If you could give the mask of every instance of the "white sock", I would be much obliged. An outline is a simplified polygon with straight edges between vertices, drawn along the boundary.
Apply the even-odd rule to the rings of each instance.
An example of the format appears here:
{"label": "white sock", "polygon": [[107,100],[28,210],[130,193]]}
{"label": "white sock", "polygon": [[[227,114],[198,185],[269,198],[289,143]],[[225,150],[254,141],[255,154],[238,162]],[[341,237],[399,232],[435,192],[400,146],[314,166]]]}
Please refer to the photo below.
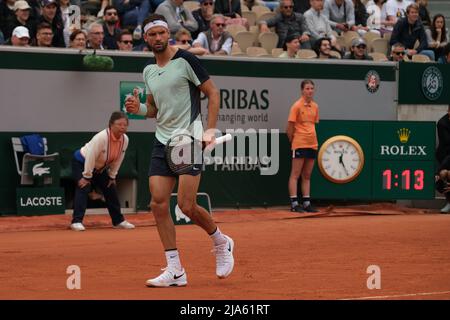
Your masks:
{"label": "white sock", "polygon": [[213,234],[210,235],[210,236],[213,241],[215,246],[221,245],[227,242],[227,240],[223,235],[219,229],[218,226],[216,230]]}
{"label": "white sock", "polygon": [[173,250],[171,250],[165,251],[165,254],[167,262],[167,266],[172,267],[174,267],[179,270],[182,270],[181,262],[180,261],[179,254],[177,249]]}

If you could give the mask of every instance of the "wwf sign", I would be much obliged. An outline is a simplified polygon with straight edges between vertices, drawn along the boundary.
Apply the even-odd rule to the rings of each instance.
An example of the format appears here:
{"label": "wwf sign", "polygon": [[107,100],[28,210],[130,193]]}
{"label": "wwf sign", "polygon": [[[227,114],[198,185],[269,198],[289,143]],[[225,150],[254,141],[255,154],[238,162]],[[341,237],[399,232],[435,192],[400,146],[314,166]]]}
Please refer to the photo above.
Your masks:
{"label": "wwf sign", "polygon": [[57,187],[40,187],[36,188],[16,188],[16,197],[17,215],[37,215],[60,214],[65,214],[65,206],[64,189]]}

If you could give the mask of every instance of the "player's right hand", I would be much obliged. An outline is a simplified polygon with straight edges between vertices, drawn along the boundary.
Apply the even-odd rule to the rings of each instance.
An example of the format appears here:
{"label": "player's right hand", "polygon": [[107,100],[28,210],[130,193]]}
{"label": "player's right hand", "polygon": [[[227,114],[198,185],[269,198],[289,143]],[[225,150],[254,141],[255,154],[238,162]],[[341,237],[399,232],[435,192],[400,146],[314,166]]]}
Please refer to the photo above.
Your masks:
{"label": "player's right hand", "polygon": [[125,103],[125,107],[128,113],[136,114],[139,112],[140,102],[139,96],[139,92],[137,88],[136,87],[133,91],[133,96],[129,96],[126,100]]}

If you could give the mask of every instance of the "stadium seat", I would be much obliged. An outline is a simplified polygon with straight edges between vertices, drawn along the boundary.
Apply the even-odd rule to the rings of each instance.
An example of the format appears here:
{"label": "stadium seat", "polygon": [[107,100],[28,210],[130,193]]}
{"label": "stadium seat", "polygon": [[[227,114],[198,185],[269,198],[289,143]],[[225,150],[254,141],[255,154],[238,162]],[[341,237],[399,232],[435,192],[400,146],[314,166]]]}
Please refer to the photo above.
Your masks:
{"label": "stadium seat", "polygon": [[251,32],[247,31],[241,31],[237,33],[234,38],[243,52],[246,52],[246,49],[249,47],[254,46],[255,38],[255,34]]}
{"label": "stadium seat", "polygon": [[246,47],[246,52],[247,56],[251,57],[255,57],[268,56],[272,57],[272,56],[268,54],[268,53],[264,48],[260,47],[251,46],[247,48]]}
{"label": "stadium seat", "polygon": [[348,31],[343,33],[343,36],[345,40],[345,47],[346,47],[348,51],[351,46],[351,43],[354,38],[360,38],[359,34],[355,31]]}
{"label": "stadium seat", "polygon": [[191,12],[200,8],[200,3],[197,1],[188,0],[183,2],[183,6]]}
{"label": "stadium seat", "polygon": [[338,54],[340,53],[334,50],[330,50],[330,55],[336,57],[337,59],[341,59],[342,58],[340,54]]}
{"label": "stadium seat", "polygon": [[251,11],[255,12],[257,17],[257,18],[261,16],[263,14],[271,11],[268,7],[260,5],[254,5]]}
{"label": "stadium seat", "polygon": [[277,58],[284,52],[283,48],[273,48],[271,52],[273,57]]}
{"label": "stadium seat", "polygon": [[242,11],[242,17],[247,19],[249,27],[255,25],[257,17],[256,13],[252,11]]}
{"label": "stadium seat", "polygon": [[276,47],[278,43],[278,34],[271,32],[265,32],[259,34],[258,39],[259,42],[261,47],[262,47],[268,52],[272,52],[272,49]]}
{"label": "stadium seat", "polygon": [[375,61],[380,61],[380,62],[384,61],[388,61],[388,59],[384,53],[376,52],[372,52],[367,55],[371,56],[374,60]]}
{"label": "stadium seat", "polygon": [[317,55],[315,51],[310,49],[300,49],[297,53],[297,58],[302,59],[313,59],[317,57]]}
{"label": "stadium seat", "polygon": [[412,61],[415,62],[426,63],[431,62],[430,58],[428,56],[421,54],[416,54],[412,56]]}
{"label": "stadium seat", "polygon": [[235,24],[230,24],[226,26],[226,31],[230,33],[231,34],[233,38],[235,38],[237,33],[243,31],[247,31],[247,30],[243,25]]}
{"label": "stadium seat", "polygon": [[273,12],[272,12],[269,10],[270,11],[266,12],[259,16],[257,16],[257,20],[256,23],[260,22],[261,21],[266,21],[272,18],[277,14]]}
{"label": "stadium seat", "polygon": [[371,44],[372,48],[372,52],[379,52],[385,54],[387,54],[388,50],[388,40],[384,38],[380,38],[378,39],[374,39]]}
{"label": "stadium seat", "polygon": [[366,41],[367,45],[367,51],[370,52],[371,52],[372,48],[372,41],[376,39],[380,39],[381,37],[377,34],[373,32],[368,32],[364,34],[363,39]]}

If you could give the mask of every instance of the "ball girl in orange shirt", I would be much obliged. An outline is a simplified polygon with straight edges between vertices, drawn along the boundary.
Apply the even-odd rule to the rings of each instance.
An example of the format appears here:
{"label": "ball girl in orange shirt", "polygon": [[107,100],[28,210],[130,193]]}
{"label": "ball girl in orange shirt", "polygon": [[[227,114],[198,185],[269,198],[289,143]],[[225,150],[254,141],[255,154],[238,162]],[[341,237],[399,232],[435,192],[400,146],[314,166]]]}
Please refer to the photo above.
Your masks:
{"label": "ball girl in orange shirt", "polygon": [[[291,144],[292,156],[292,166],[288,186],[291,204],[291,212],[318,212],[312,206],[310,200],[310,181],[311,175],[317,155],[318,144],[315,126],[319,121],[319,111],[318,106],[313,100],[315,90],[315,86],[313,80],[304,80],[301,84],[301,97],[292,106],[289,114],[287,130],[287,135]],[[297,193],[298,180],[301,176],[302,205],[299,204]]]}

